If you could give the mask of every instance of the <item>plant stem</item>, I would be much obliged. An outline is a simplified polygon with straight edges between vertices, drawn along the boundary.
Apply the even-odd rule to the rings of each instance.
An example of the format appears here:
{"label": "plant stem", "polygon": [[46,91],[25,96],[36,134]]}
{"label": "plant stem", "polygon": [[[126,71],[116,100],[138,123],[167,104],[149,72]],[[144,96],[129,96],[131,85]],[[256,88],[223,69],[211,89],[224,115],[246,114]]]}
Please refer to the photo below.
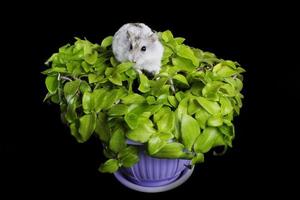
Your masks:
{"label": "plant stem", "polygon": [[171,84],[171,89],[174,95],[176,93],[174,85],[173,80],[172,78],[169,78],[170,86]]}

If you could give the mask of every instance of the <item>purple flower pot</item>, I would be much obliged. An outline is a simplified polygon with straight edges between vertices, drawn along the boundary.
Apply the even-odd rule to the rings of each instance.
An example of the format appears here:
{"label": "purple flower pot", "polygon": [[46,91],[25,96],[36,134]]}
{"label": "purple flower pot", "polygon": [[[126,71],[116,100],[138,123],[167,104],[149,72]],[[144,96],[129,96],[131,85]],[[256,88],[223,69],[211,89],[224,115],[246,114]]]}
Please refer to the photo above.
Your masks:
{"label": "purple flower pot", "polygon": [[122,168],[119,172],[123,175],[130,181],[136,184],[141,186],[154,187],[166,185],[171,183],[178,179],[182,173],[187,167],[190,163],[190,160],[176,159],[164,159],[154,158],[149,156],[142,150],[139,155],[140,161],[132,167],[128,168]]}
{"label": "purple flower pot", "polygon": [[147,155],[142,145],[128,140],[128,144],[140,146],[139,158],[139,162],[133,166],[129,168],[122,168],[117,172],[115,173],[115,177],[125,186],[138,191],[145,192],[160,192],[169,190],[175,188],[183,183],[189,178],[193,171],[193,167],[191,170],[187,167],[190,163],[190,160],[178,159],[164,159],[154,158]]}

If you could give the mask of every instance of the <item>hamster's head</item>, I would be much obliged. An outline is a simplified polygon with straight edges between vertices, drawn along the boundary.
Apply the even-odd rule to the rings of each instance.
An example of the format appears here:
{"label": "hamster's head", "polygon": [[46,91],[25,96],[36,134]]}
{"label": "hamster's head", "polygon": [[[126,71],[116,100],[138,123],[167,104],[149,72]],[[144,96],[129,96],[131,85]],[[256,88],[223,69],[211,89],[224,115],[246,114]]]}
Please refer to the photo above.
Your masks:
{"label": "hamster's head", "polygon": [[148,58],[149,58],[153,57],[153,53],[154,53],[157,46],[158,37],[156,33],[142,34],[135,34],[129,31],[127,31],[127,37],[129,41],[128,48],[128,58],[130,62],[139,63],[141,63]]}

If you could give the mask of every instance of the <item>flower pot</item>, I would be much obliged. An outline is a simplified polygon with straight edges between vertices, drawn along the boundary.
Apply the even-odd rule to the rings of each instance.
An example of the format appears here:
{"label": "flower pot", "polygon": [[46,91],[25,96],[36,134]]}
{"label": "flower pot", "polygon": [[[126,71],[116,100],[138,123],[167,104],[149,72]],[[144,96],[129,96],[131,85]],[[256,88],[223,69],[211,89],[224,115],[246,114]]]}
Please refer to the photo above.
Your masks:
{"label": "flower pot", "polygon": [[140,161],[133,166],[129,168],[121,168],[116,174],[115,172],[115,177],[124,185],[132,189],[144,192],[160,192],[172,189],[180,185],[187,180],[192,173],[193,169],[188,168],[191,160],[177,159],[163,159],[155,158],[148,156],[141,145],[139,155]]}

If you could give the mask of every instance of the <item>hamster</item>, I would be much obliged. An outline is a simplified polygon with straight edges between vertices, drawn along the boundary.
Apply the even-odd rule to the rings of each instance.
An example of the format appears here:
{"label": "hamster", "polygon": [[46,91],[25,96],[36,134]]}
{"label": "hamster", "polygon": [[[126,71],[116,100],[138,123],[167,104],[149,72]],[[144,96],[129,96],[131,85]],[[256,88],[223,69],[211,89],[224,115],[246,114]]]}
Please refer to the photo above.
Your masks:
{"label": "hamster", "polygon": [[152,31],[148,26],[142,23],[129,23],[122,26],[115,34],[113,38],[112,47],[113,53],[116,59],[120,62],[129,61],[135,63],[134,68],[137,72],[142,73],[142,69],[152,74],[156,74],[159,73],[161,66],[161,61],[163,54],[164,49],[163,46],[159,40],[157,34]]}

